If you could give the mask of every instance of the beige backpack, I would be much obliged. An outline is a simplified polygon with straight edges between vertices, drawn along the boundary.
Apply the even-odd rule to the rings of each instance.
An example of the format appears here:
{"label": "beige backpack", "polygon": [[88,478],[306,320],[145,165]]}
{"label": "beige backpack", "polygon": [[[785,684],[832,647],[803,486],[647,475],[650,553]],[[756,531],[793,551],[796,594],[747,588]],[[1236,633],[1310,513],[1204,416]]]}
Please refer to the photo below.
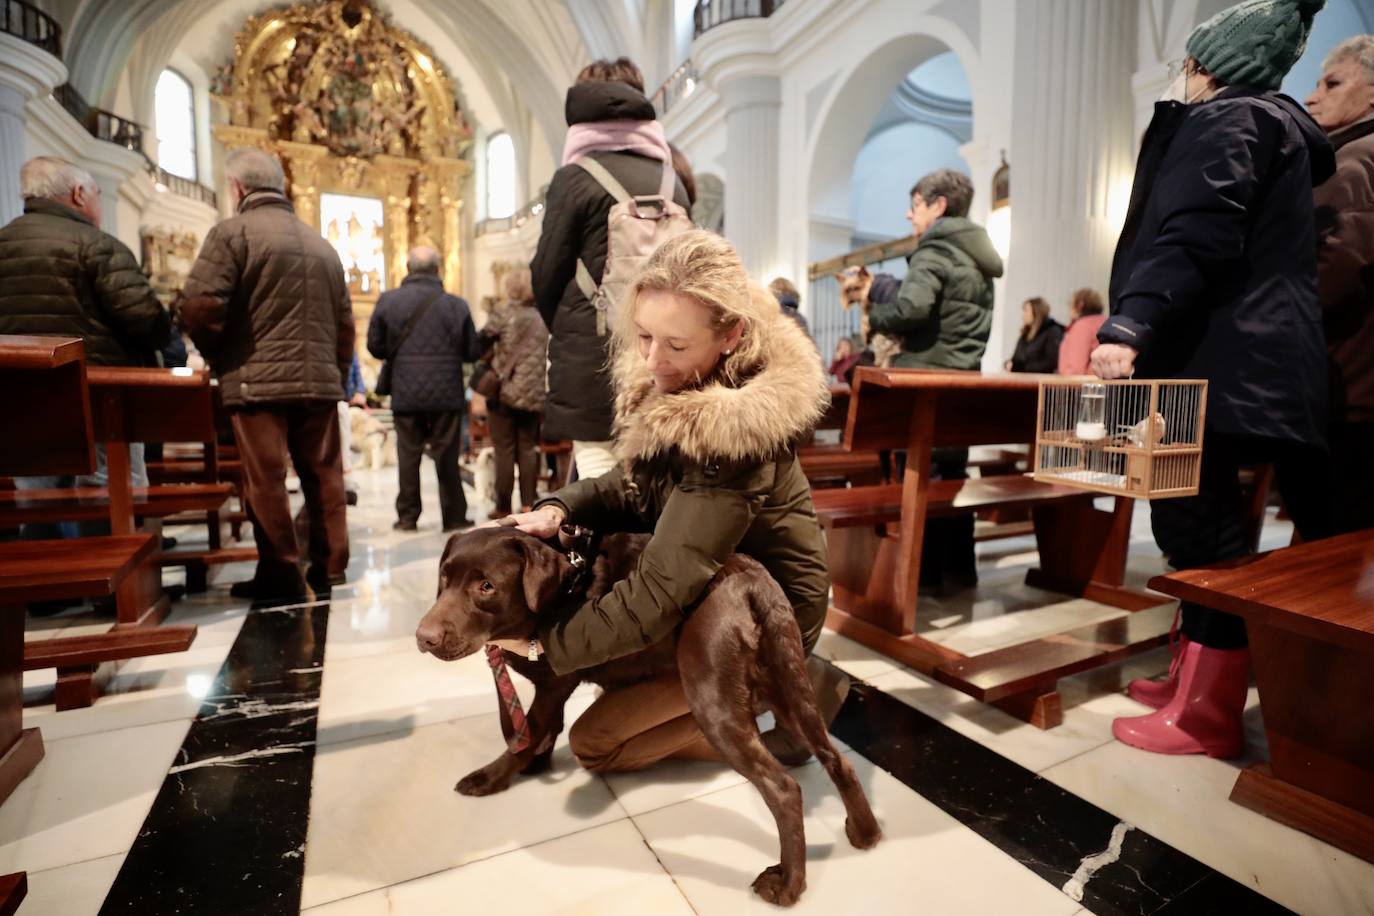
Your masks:
{"label": "beige backpack", "polygon": [[580,290],[597,310],[597,336],[606,336],[613,312],[648,258],[658,246],[668,239],[694,227],[685,209],[673,200],[676,175],[669,162],[664,164],[662,181],[657,195],[632,196],[600,163],[588,157],[574,162],[593,177],[616,201],[608,213],[608,249],[601,284],[597,285],[580,257],[576,266],[576,281]]}

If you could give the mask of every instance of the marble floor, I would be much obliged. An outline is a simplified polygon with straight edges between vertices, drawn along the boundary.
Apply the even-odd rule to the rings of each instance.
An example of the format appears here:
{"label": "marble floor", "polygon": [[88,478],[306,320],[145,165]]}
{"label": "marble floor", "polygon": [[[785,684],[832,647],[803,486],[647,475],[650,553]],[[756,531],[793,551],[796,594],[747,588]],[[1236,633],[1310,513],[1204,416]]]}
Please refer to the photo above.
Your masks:
{"label": "marble floor", "polygon": [[[325,603],[251,614],[226,588],[251,570],[225,567],[209,593],[176,603],[171,622],[197,624],[200,634],[188,653],[139,659],[109,673],[105,696],[89,709],[55,713],[52,671],[25,676],[26,724],[42,728],[47,756],[0,809],[0,873],[26,869],[31,890],[22,915],[311,913],[320,916],[403,914],[738,914],[772,910],[748,889],[756,873],[777,860],[776,831],[759,795],[736,772],[710,763],[670,763],[639,774],[596,777],[578,768],[561,738],[551,771],[484,799],[452,792],[456,779],[496,756],[503,747],[491,677],[480,656],[447,665],[415,651],[412,631],[432,599],[442,544],[429,468],[420,532],[391,531],[394,470],[358,473],[360,504],[350,509],[350,580]],[[1374,866],[1226,801],[1239,768],[1266,754],[1257,698],[1249,698],[1247,759],[1160,758],[1111,740],[1111,718],[1144,711],[1121,692],[1127,679],[1167,668],[1166,650],[1061,682],[1066,722],[1042,732],[828,631],[817,652],[857,681],[831,733],[859,776],[886,833],[882,844],[864,853],[848,845],[840,800],[818,764],[795,768],[805,799],[809,886],[795,913],[948,913],[1374,913]],[[925,634],[963,652],[982,652],[1121,612],[1024,587],[1034,543],[1023,539],[981,545],[979,589],[923,605]],[[1140,582],[1161,567],[1142,505],[1135,521],[1130,572]],[[32,633],[75,635],[109,622],[77,611],[29,623]],[[1271,520],[1263,534],[1268,547],[1287,543],[1287,524]],[[569,721],[596,696],[585,686],[570,700]]]}

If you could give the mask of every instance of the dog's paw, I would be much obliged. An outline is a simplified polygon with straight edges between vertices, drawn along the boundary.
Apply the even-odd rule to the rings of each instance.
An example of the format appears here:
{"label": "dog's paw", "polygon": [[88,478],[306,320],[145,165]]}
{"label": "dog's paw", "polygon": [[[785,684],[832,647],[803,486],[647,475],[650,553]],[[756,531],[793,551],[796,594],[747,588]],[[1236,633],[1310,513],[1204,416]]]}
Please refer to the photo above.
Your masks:
{"label": "dog's paw", "polygon": [[870,819],[866,824],[858,825],[853,817],[846,817],[845,831],[851,845],[858,849],[869,849],[876,845],[882,838],[882,831],[875,819]]}
{"label": "dog's paw", "polygon": [[471,773],[459,781],[455,787],[455,791],[466,796],[484,796],[500,792],[509,787],[509,777],[499,778],[489,772],[488,768],[483,768]]}
{"label": "dog's paw", "polygon": [[788,907],[794,905],[806,888],[804,877],[800,874],[790,881],[786,878],[781,864],[776,864],[766,869],[756,877],[752,885],[753,890],[766,901],[781,906]]}

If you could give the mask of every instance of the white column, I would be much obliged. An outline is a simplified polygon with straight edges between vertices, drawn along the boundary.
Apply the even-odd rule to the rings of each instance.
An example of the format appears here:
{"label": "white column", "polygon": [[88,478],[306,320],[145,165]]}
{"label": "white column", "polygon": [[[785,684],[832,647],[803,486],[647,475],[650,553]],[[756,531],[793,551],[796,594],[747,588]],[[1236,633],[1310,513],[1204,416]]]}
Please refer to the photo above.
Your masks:
{"label": "white column", "polygon": [[26,106],[31,99],[45,95],[66,80],[66,68],[53,56],[31,44],[8,34],[0,33],[0,226],[22,213],[19,179],[20,168],[25,160]]}
{"label": "white column", "polygon": [[989,341],[1003,359],[1011,352],[1020,323],[1015,317],[1023,300],[1037,294],[1049,300],[1056,318],[1067,319],[1068,297],[1074,288],[1091,285],[1105,293],[1114,249],[1129,199],[1136,146],[1131,78],[1136,50],[1137,0],[1023,0],[1018,4],[1012,142],[1010,151],[1012,227],[1005,297],[997,308],[1013,310],[1000,321],[1001,339]]}
{"label": "white column", "polygon": [[748,271],[755,280],[765,284],[778,269],[778,180],[780,81],[776,76],[737,76],[717,88],[726,107],[725,194],[724,198],[725,234],[738,249]]}

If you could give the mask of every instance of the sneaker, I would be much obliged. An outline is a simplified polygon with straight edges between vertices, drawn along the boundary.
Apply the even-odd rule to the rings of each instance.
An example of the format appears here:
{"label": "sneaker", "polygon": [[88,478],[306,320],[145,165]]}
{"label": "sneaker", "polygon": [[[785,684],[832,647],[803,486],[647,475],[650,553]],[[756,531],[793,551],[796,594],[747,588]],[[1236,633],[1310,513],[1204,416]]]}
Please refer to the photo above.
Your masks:
{"label": "sneaker", "polygon": [[410,521],[398,520],[392,526],[393,530],[407,532],[414,532],[418,530],[416,521]]}

